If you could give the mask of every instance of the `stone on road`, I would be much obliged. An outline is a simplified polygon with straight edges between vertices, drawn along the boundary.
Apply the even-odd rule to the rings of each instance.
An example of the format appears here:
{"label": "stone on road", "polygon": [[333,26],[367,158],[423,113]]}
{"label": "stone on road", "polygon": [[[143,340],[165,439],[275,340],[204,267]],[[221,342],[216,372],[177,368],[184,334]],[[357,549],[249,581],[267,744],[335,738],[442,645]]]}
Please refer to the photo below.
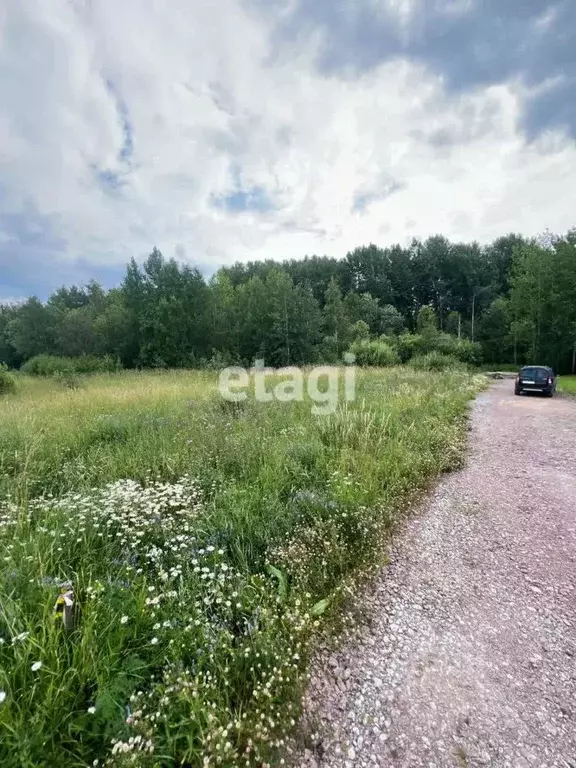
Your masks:
{"label": "stone on road", "polygon": [[466,468],[444,478],[422,508],[399,528],[391,545],[390,560],[358,607],[369,620],[357,635],[316,659],[305,703],[305,722],[319,734],[316,746],[297,756],[296,765],[328,768],[376,766],[427,768],[490,766],[494,768],[576,768],[576,401],[563,398],[515,397],[509,380],[494,385],[474,403],[469,455]]}

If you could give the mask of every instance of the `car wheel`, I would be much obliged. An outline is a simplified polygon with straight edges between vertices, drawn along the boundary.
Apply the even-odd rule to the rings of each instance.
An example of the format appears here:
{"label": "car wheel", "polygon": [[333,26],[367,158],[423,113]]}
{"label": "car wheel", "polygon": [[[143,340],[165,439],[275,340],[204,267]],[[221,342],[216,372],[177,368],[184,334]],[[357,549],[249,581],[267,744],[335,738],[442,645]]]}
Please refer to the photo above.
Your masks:
{"label": "car wheel", "polygon": [[518,389],[515,389],[515,394],[516,396],[520,396],[522,393],[522,391]]}

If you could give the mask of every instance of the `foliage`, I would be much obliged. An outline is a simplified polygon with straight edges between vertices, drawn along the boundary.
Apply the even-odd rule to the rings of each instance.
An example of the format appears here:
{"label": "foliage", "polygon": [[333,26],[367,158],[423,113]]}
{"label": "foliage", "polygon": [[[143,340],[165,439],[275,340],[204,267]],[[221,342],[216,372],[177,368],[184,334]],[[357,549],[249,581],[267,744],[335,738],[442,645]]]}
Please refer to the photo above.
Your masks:
{"label": "foliage", "polygon": [[519,246],[515,249],[512,269],[510,299],[510,331],[515,348],[521,350],[521,362],[549,365],[558,371],[571,370],[573,355],[576,343],[576,230],[563,238],[555,238],[545,245],[536,241]]}
{"label": "foliage", "polygon": [[31,297],[27,302],[13,310],[11,318],[6,325],[5,333],[7,341],[11,344],[20,356],[26,359],[53,349],[56,319],[54,313],[36,297]]}
{"label": "foliage", "polygon": [[423,355],[417,355],[410,360],[410,364],[415,370],[422,371],[433,371],[462,370],[464,367],[462,362],[453,356],[441,353],[437,351],[433,351]]}
{"label": "foliage", "polygon": [[563,376],[558,378],[558,387],[559,391],[570,394],[576,395],[576,376]]}
{"label": "foliage", "polygon": [[46,376],[99,373],[114,371],[117,367],[114,361],[109,357],[98,358],[93,356],[83,355],[83,356],[71,358],[48,355],[37,355],[26,362],[22,367],[22,371],[28,375],[39,376]]}
{"label": "foliage", "polygon": [[[64,357],[109,356],[129,368],[197,367],[222,358],[247,365],[258,358],[273,366],[341,361],[344,351],[369,328],[369,338],[393,337],[402,361],[436,350],[476,364],[481,359],[519,363],[539,361],[550,364],[560,371],[571,371],[576,332],[576,233],[564,235],[528,240],[512,233],[487,245],[453,242],[439,235],[403,247],[397,244],[383,249],[373,244],[355,249],[341,259],[315,256],[278,263],[272,259],[223,267],[207,282],[198,270],[165,258],[155,247],[142,265],[130,261],[122,285],[106,292],[95,280],[84,286],[60,287],[45,303],[34,297],[19,305],[0,305],[0,361],[15,368],[40,353]],[[446,349],[449,342],[438,333],[465,340],[474,337],[483,349]]]}
{"label": "foliage", "polygon": [[363,340],[369,340],[370,336],[370,329],[367,323],[361,320],[359,320],[351,326],[350,331],[350,335],[354,341]]}
{"label": "foliage", "polygon": [[357,364],[361,366],[373,366],[384,367],[396,365],[401,361],[395,348],[383,341],[379,340],[359,339],[352,344],[350,348],[350,352],[355,355]]}
{"label": "foliage", "polygon": [[405,330],[405,322],[403,317],[399,311],[391,304],[388,304],[382,307],[380,318],[380,333],[387,335],[397,335],[401,333]]}
{"label": "foliage", "polygon": [[514,343],[511,331],[511,313],[509,300],[503,297],[497,297],[490,305],[482,316],[478,326],[478,337],[481,343],[484,359],[493,362],[512,358],[514,351]]}
{"label": "foliage", "polygon": [[[465,373],[447,377],[395,368],[359,374],[357,399],[330,416],[311,419],[309,402],[259,404],[250,400],[236,414],[222,408],[216,394],[216,374],[203,372],[125,372],[88,377],[81,389],[64,391],[53,377],[22,377],[20,393],[0,405],[0,688],[1,766],[8,768],[30,765],[137,765],[148,768],[158,765],[260,765],[271,762],[297,712],[309,654],[355,577],[378,560],[387,531],[410,497],[439,473],[459,463],[467,405],[476,385]],[[55,602],[65,592],[74,603],[67,623],[54,610]]]}
{"label": "foliage", "polygon": [[13,375],[9,373],[8,369],[6,365],[0,362],[0,395],[13,394],[16,390],[16,383]]}
{"label": "foliage", "polygon": [[324,313],[325,345],[325,357],[330,362],[336,362],[340,360],[351,339],[351,324],[346,305],[343,300],[340,287],[336,280],[332,279],[329,284],[325,296]]}
{"label": "foliage", "polygon": [[425,346],[427,352],[437,352],[441,354],[453,357],[458,360],[469,365],[479,365],[482,360],[482,348],[480,344],[471,342],[469,339],[456,337],[446,333],[436,333],[428,342]]}
{"label": "foliage", "polygon": [[420,334],[404,333],[398,337],[396,344],[397,349],[401,362],[405,363],[406,362],[416,355],[424,353],[426,345],[425,340]]}
{"label": "foliage", "polygon": [[417,317],[416,326],[417,332],[422,335],[435,333],[438,327],[438,321],[433,307],[429,305],[424,305],[419,309]]}

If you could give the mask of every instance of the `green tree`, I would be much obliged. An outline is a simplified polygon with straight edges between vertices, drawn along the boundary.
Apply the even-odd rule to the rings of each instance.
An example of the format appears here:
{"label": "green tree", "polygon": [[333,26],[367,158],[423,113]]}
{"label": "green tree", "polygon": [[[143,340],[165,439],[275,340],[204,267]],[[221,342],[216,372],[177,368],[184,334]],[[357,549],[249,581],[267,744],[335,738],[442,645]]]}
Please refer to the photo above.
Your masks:
{"label": "green tree", "polygon": [[267,327],[267,361],[274,365],[286,365],[309,362],[315,358],[315,349],[320,339],[321,315],[319,306],[310,289],[302,286],[295,286],[289,275],[280,269],[275,269],[266,277],[265,286],[267,292],[269,317]]}
{"label": "green tree", "polygon": [[325,334],[324,345],[324,354],[334,361],[339,360],[349,345],[351,340],[350,328],[351,324],[338,282],[333,278],[330,282],[326,291],[324,309],[324,330]]}
{"label": "green tree", "polygon": [[549,347],[547,338],[550,316],[553,311],[553,282],[554,252],[539,245],[535,240],[520,246],[516,249],[512,268],[510,302],[513,333],[526,360],[536,363],[552,364],[556,352]]}
{"label": "green tree", "polygon": [[387,336],[391,336],[398,335],[404,332],[405,328],[405,324],[404,319],[400,312],[391,304],[388,304],[381,308],[380,319],[380,325],[379,332]]}
{"label": "green tree", "polygon": [[462,326],[460,313],[456,311],[451,311],[448,315],[445,322],[445,331],[450,334],[457,336],[461,335]]}
{"label": "green tree", "polygon": [[97,353],[97,335],[94,328],[95,316],[88,306],[63,311],[59,317],[55,329],[55,344],[56,352],[60,355],[74,357],[86,354],[93,355]]}
{"label": "green tree", "polygon": [[436,313],[433,307],[429,305],[421,306],[418,312],[416,325],[418,333],[423,335],[428,334],[432,334],[436,332],[438,328],[438,322]]}
{"label": "green tree", "polygon": [[37,297],[33,296],[17,308],[7,325],[6,332],[7,339],[14,348],[18,356],[25,360],[42,353],[53,354],[55,350],[55,335],[57,320],[54,310],[44,305]]}
{"label": "green tree", "polygon": [[359,293],[370,294],[382,305],[391,302],[393,295],[392,285],[388,275],[388,263],[387,252],[373,244],[366,247],[360,247],[347,254],[346,259],[347,268],[351,278],[351,289]]}
{"label": "green tree", "polygon": [[220,353],[225,359],[234,360],[238,358],[239,352],[237,304],[237,299],[235,289],[227,271],[222,268],[214,275],[209,284],[208,312],[211,343],[214,350]]}
{"label": "green tree", "polygon": [[255,277],[240,285],[236,289],[236,302],[238,322],[238,345],[240,357],[243,362],[249,364],[256,359],[262,359],[267,360],[267,354],[269,350],[269,341],[268,337],[270,320],[269,297],[265,284],[260,278]]}
{"label": "green tree", "polygon": [[135,326],[133,314],[126,305],[124,295],[121,289],[113,289],[106,295],[106,303],[102,312],[95,317],[93,326],[96,339],[97,351],[99,355],[108,355],[120,361],[123,366],[130,367],[134,364],[138,356],[138,351],[135,336]]}
{"label": "green tree", "polygon": [[497,297],[490,305],[481,317],[478,326],[478,339],[481,343],[484,359],[488,362],[506,362],[514,358],[513,336],[511,332],[511,319],[509,301],[503,297]]}

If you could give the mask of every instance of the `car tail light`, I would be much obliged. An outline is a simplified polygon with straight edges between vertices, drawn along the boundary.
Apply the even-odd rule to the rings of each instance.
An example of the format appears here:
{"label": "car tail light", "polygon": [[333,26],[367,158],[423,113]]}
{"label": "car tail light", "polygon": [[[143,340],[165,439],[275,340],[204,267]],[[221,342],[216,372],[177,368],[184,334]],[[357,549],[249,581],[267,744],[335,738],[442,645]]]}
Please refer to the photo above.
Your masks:
{"label": "car tail light", "polygon": [[552,385],[553,381],[552,377],[548,377],[548,382],[547,380],[548,385]]}

